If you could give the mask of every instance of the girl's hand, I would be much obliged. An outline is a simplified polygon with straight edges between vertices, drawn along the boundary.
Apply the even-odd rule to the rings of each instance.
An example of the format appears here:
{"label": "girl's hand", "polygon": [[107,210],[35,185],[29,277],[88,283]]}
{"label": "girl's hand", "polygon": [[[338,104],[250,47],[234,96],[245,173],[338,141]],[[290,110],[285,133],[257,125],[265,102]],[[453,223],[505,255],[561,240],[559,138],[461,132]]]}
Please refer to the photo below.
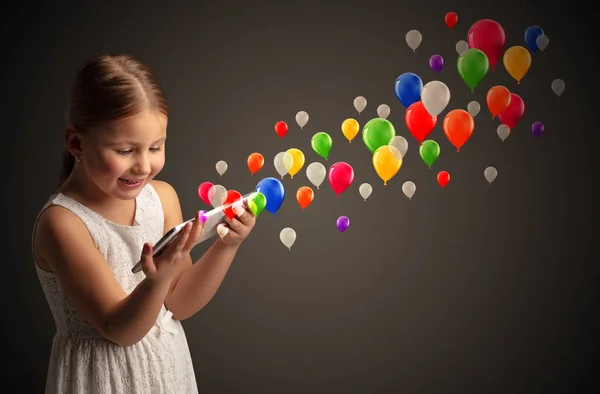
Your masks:
{"label": "girl's hand", "polygon": [[152,245],[148,243],[144,244],[144,248],[141,257],[143,271],[148,279],[153,280],[165,280],[170,282],[180,270],[181,266],[186,260],[185,258],[197,243],[204,230],[204,223],[201,219],[202,211],[199,211],[193,223],[187,223],[183,230],[172,240],[158,256],[152,256],[153,250]]}
{"label": "girl's hand", "polygon": [[246,238],[254,227],[256,218],[252,212],[247,209],[246,205],[237,204],[233,207],[233,211],[238,217],[230,220],[229,217],[224,218],[228,224],[219,224],[217,230],[222,242],[226,245],[236,247],[240,245]]}

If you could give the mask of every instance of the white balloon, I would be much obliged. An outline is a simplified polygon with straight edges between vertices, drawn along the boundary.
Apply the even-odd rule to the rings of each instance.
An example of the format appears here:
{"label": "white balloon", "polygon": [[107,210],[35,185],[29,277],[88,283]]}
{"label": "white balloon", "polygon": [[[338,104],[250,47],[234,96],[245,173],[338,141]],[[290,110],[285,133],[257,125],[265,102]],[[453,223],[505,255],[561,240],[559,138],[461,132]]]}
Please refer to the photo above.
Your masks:
{"label": "white balloon", "polygon": [[214,208],[218,208],[220,206],[224,203],[226,199],[227,191],[225,187],[219,184],[215,184],[209,189],[208,193],[208,197],[211,204]]}
{"label": "white balloon", "polygon": [[489,166],[484,171],[484,176],[485,178],[489,183],[491,185],[497,177],[498,173],[497,169],[495,167]]}
{"label": "white balloon", "polygon": [[314,185],[319,189],[319,187],[323,182],[325,178],[326,174],[326,169],[324,165],[319,162],[314,162],[309,164],[306,168],[306,175],[310,182]]}
{"label": "white balloon", "polygon": [[295,119],[297,123],[300,127],[301,129],[307,124],[309,120],[309,116],[307,112],[303,111],[300,111],[296,114]]}
{"label": "white balloon", "polygon": [[283,151],[285,152],[280,152],[275,156],[274,161],[274,165],[276,170],[282,179],[289,171],[293,165],[293,158],[290,153]]}
{"label": "white balloon", "polygon": [[391,111],[389,106],[385,104],[382,104],[378,106],[377,111],[378,116],[383,119],[387,119]]}
{"label": "white balloon", "polygon": [[414,182],[410,181],[405,181],[402,186],[402,190],[406,197],[408,197],[410,201],[414,195],[416,191],[416,186]]}
{"label": "white balloon", "polygon": [[466,52],[469,48],[467,41],[463,40],[461,40],[457,42],[455,48],[459,56]]}
{"label": "white balloon", "polygon": [[410,30],[406,35],[405,39],[409,47],[415,52],[422,42],[422,34],[417,30]]}
{"label": "white balloon", "polygon": [[228,166],[226,162],[222,160],[216,163],[216,169],[220,176],[222,176],[227,170]]}
{"label": "white balloon", "polygon": [[447,85],[440,81],[429,81],[423,88],[421,92],[421,100],[428,113],[434,117],[440,114],[445,109],[449,102],[451,97],[450,91]]}
{"label": "white balloon", "polygon": [[355,108],[359,114],[366,108],[367,102],[366,98],[362,96],[359,96],[355,98],[353,103]]}
{"label": "white balloon", "polygon": [[470,103],[469,101],[467,108],[468,112],[472,115],[473,119],[479,113],[481,108],[480,104],[476,101],[471,101]]}
{"label": "white balloon", "polygon": [[497,133],[500,139],[504,142],[509,135],[510,133],[510,129],[507,125],[503,124],[502,124],[497,127]]}
{"label": "white balloon", "polygon": [[561,79],[556,79],[552,82],[551,86],[554,93],[559,97],[562,95],[565,89],[565,82]]}
{"label": "white balloon", "polygon": [[359,187],[359,192],[362,198],[366,201],[372,193],[372,186],[368,183],[362,183]]}
{"label": "white balloon", "polygon": [[543,35],[539,35],[536,39],[536,43],[541,52],[542,52],[548,47],[549,43],[549,39],[546,35],[542,34]]}
{"label": "white balloon", "polygon": [[280,239],[283,244],[291,250],[291,248],[295,242],[296,240],[296,231],[289,227],[285,227],[287,228],[282,229],[280,233]]}
{"label": "white balloon", "polygon": [[[406,153],[408,149],[408,143],[406,139],[404,137],[400,136],[395,136],[390,140],[389,145],[391,145],[395,147],[399,152],[401,157],[399,158],[403,158]],[[395,153],[394,149],[392,152]]]}

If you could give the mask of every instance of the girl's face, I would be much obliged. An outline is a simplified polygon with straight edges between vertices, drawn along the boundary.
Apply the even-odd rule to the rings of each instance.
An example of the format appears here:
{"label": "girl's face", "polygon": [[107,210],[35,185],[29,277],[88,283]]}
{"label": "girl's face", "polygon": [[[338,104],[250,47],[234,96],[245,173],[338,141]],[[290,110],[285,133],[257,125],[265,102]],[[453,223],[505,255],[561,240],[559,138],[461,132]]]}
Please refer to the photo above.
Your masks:
{"label": "girl's face", "polygon": [[116,121],[101,130],[93,131],[82,138],[82,154],[86,173],[96,186],[108,195],[122,199],[131,199],[137,197],[144,186],[162,170],[165,160],[165,147],[167,120],[163,115],[150,111],[145,111],[134,116]]}

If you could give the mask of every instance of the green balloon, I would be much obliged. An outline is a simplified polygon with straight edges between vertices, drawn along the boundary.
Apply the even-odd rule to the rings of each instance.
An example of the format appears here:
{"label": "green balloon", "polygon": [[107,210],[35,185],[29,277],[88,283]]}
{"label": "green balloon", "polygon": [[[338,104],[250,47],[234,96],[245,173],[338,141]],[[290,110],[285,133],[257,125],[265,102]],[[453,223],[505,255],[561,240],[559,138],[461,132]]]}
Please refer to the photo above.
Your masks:
{"label": "green balloon", "polygon": [[267,201],[266,197],[263,193],[259,192],[257,192],[252,194],[248,201],[248,206],[252,213],[257,217],[263,211],[266,206]]}
{"label": "green balloon", "polygon": [[430,169],[440,155],[440,147],[436,141],[432,140],[426,140],[422,142],[419,148],[419,153],[424,162],[428,165]]}
{"label": "green balloon", "polygon": [[395,129],[391,122],[385,119],[379,118],[375,118],[370,120],[364,125],[362,133],[363,142],[371,152],[373,155],[380,146],[388,145],[393,137],[395,137]]}
{"label": "green balloon", "polygon": [[479,49],[471,48],[458,57],[457,64],[457,68],[460,75],[463,80],[470,88],[473,94],[474,90],[486,75],[489,69],[489,61],[487,55]]}
{"label": "green balloon", "polygon": [[332,146],[333,141],[330,135],[324,132],[318,132],[312,137],[311,141],[311,145],[314,151],[322,157],[326,159],[330,153]]}

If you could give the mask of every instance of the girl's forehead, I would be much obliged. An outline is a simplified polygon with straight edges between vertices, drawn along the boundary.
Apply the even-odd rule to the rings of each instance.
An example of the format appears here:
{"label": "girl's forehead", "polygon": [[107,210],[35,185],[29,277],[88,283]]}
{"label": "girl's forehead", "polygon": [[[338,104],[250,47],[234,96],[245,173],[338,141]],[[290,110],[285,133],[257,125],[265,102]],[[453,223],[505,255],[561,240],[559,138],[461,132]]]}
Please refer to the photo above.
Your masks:
{"label": "girl's forehead", "polygon": [[144,111],[144,112],[125,118],[110,122],[102,132],[102,137],[109,140],[120,139],[141,141],[141,142],[150,140],[153,141],[166,137],[167,121],[166,117],[154,112]]}

